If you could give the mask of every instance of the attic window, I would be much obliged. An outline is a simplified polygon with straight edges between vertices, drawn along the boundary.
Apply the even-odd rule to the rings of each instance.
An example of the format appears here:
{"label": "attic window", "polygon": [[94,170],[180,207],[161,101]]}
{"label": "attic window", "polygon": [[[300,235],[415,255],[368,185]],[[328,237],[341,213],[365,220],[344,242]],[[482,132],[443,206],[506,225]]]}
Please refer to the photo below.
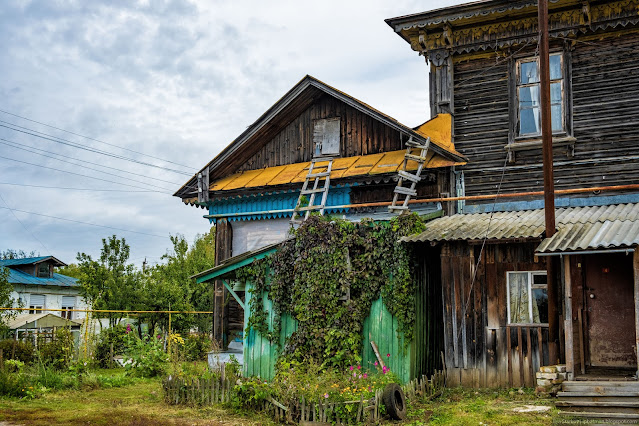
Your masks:
{"label": "attic window", "polygon": [[49,278],[51,277],[50,272],[50,268],[48,263],[42,263],[37,266],[37,277],[42,278]]}
{"label": "attic window", "polygon": [[339,155],[340,139],[340,118],[332,118],[330,119],[320,119],[315,121],[314,126],[313,140],[315,148],[314,151],[314,156],[329,155]]}

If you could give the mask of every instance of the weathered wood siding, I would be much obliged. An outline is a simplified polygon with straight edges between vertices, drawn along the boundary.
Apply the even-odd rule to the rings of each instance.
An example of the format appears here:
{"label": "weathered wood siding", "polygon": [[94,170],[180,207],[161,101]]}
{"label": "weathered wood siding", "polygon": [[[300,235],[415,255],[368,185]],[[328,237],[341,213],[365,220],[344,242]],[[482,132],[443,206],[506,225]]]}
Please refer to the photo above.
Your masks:
{"label": "weathered wood siding", "polygon": [[[628,184],[639,180],[639,169],[636,165],[639,158],[639,57],[639,33],[624,30],[624,33],[608,34],[602,39],[582,36],[572,45],[564,48],[563,41],[551,42],[551,50],[564,50],[570,87],[572,93],[574,156],[567,156],[567,146],[555,146],[555,188],[560,189]],[[456,148],[470,159],[468,165],[457,169],[464,171],[466,195],[493,194],[499,184],[507,154],[504,148],[509,143],[509,117],[514,108],[509,97],[509,70],[515,58],[504,60],[502,52],[499,58],[493,55],[457,57],[454,69],[455,90],[454,139]],[[543,188],[541,146],[537,149],[516,151],[514,162],[507,163],[501,192],[539,191]],[[534,45],[519,52],[524,56],[534,56]]]}
{"label": "weathered wood siding", "polygon": [[534,374],[540,366],[548,364],[548,353],[547,349],[548,331],[547,326],[527,326],[507,325],[507,272],[545,270],[545,259],[533,257],[537,243],[486,244],[473,282],[474,269],[481,249],[481,245],[472,245],[465,242],[443,244],[441,256],[441,280],[442,290],[445,356],[448,384],[475,387],[534,386]]}
{"label": "weathered wood siding", "polygon": [[314,120],[340,117],[340,155],[344,157],[372,154],[400,149],[404,148],[398,132],[328,95],[324,95],[297,117],[293,118],[291,122],[255,154],[248,158],[245,162],[237,171],[244,171],[308,161],[312,158],[314,146],[313,139]]}

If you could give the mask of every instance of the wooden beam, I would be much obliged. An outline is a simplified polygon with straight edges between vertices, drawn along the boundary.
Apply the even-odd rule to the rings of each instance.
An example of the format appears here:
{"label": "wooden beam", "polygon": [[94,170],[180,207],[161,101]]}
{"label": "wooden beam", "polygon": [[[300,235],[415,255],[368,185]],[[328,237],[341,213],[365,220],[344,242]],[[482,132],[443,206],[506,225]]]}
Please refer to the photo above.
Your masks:
{"label": "wooden beam", "polygon": [[634,281],[634,291],[635,313],[636,342],[637,365],[637,374],[639,377],[639,250],[635,250],[633,257]]}
{"label": "wooden beam", "polygon": [[574,339],[573,328],[572,293],[572,287],[570,263],[571,257],[569,256],[563,256],[562,270],[563,274],[565,295],[565,322],[564,326],[565,346],[565,351],[566,371],[570,380],[574,379]]}
{"label": "wooden beam", "polygon": [[241,307],[242,309],[246,309],[244,303],[241,299],[233,289],[231,285],[225,280],[221,280],[224,285],[229,292],[235,299]]}

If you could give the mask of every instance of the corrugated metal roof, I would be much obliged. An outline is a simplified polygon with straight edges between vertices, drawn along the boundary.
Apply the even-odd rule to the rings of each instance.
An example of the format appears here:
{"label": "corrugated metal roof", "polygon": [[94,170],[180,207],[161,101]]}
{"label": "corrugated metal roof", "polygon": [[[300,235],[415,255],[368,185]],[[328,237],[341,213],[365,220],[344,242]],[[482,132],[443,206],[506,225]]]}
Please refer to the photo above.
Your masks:
{"label": "corrugated metal roof", "polygon": [[[556,214],[557,233],[551,238],[544,240],[536,252],[557,252],[630,247],[639,245],[639,204],[620,204],[616,205],[585,207],[574,207],[557,209]],[[494,239],[502,239],[542,237],[545,230],[544,209],[509,212],[497,212],[493,214],[487,213],[449,216],[429,222],[425,231],[417,235],[403,238],[402,241],[413,242]]]}
{"label": "corrugated metal roof", "polygon": [[[292,164],[242,172],[230,175],[210,183],[210,191],[225,191],[238,189],[262,187],[304,182],[310,166],[310,162]],[[396,173],[402,165],[406,150],[398,150],[384,153],[342,158],[336,158],[333,162],[330,178],[334,179],[391,173]],[[428,160],[423,168],[435,168],[451,166],[461,164],[446,159],[430,151],[427,155]],[[325,171],[328,162],[316,163],[315,168],[318,172]],[[419,164],[410,160],[407,165],[407,170],[416,170]],[[414,149],[413,153],[418,154],[420,150]]]}
{"label": "corrugated metal roof", "polygon": [[0,266],[10,266],[27,265],[32,264],[39,263],[45,260],[52,259],[57,265],[62,266],[66,266],[65,263],[52,256],[41,256],[39,257],[34,257],[14,259],[6,259],[0,260]]}
{"label": "corrugated metal roof", "polygon": [[48,286],[71,287],[78,287],[77,279],[56,273],[54,273],[52,278],[40,278],[19,270],[8,268],[9,272],[8,283],[15,284],[39,285]]}

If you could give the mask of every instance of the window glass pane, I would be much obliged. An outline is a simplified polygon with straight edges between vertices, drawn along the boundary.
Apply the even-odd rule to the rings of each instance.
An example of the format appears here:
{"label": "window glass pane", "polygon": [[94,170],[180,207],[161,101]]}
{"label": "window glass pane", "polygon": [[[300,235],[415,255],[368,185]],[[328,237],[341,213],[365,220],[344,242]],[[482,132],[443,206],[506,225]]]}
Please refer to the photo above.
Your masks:
{"label": "window glass pane", "polygon": [[538,82],[539,80],[536,60],[531,62],[522,62],[520,65],[520,84],[525,84]]}
{"label": "window glass pane", "polygon": [[562,101],[562,90],[561,83],[553,83],[550,85],[551,99],[551,103],[554,104],[561,103]]}
{"label": "window glass pane", "polygon": [[533,323],[548,323],[548,298],[546,289],[533,289],[532,292],[533,297],[532,301],[533,315]]}
{"label": "window glass pane", "polygon": [[562,78],[561,65],[561,56],[562,55],[559,54],[555,55],[551,55],[549,59],[550,65],[550,78],[551,80],[560,79]]}
{"label": "window glass pane", "polygon": [[533,284],[536,285],[546,285],[547,283],[547,278],[546,274],[534,274],[533,277]]}
{"label": "window glass pane", "polygon": [[508,279],[510,303],[510,323],[530,323],[529,306],[528,283],[528,273],[508,273]]}
{"label": "window glass pane", "polygon": [[531,134],[540,134],[540,112],[539,108],[521,109],[520,116],[520,135]]}
{"label": "window glass pane", "polygon": [[540,103],[539,92],[539,88],[538,84],[533,86],[519,88],[519,99],[520,109],[523,108],[537,107]]}
{"label": "window glass pane", "polygon": [[563,126],[562,105],[560,104],[558,105],[552,105],[551,110],[552,126],[552,130],[555,131],[559,131],[563,130]]}

